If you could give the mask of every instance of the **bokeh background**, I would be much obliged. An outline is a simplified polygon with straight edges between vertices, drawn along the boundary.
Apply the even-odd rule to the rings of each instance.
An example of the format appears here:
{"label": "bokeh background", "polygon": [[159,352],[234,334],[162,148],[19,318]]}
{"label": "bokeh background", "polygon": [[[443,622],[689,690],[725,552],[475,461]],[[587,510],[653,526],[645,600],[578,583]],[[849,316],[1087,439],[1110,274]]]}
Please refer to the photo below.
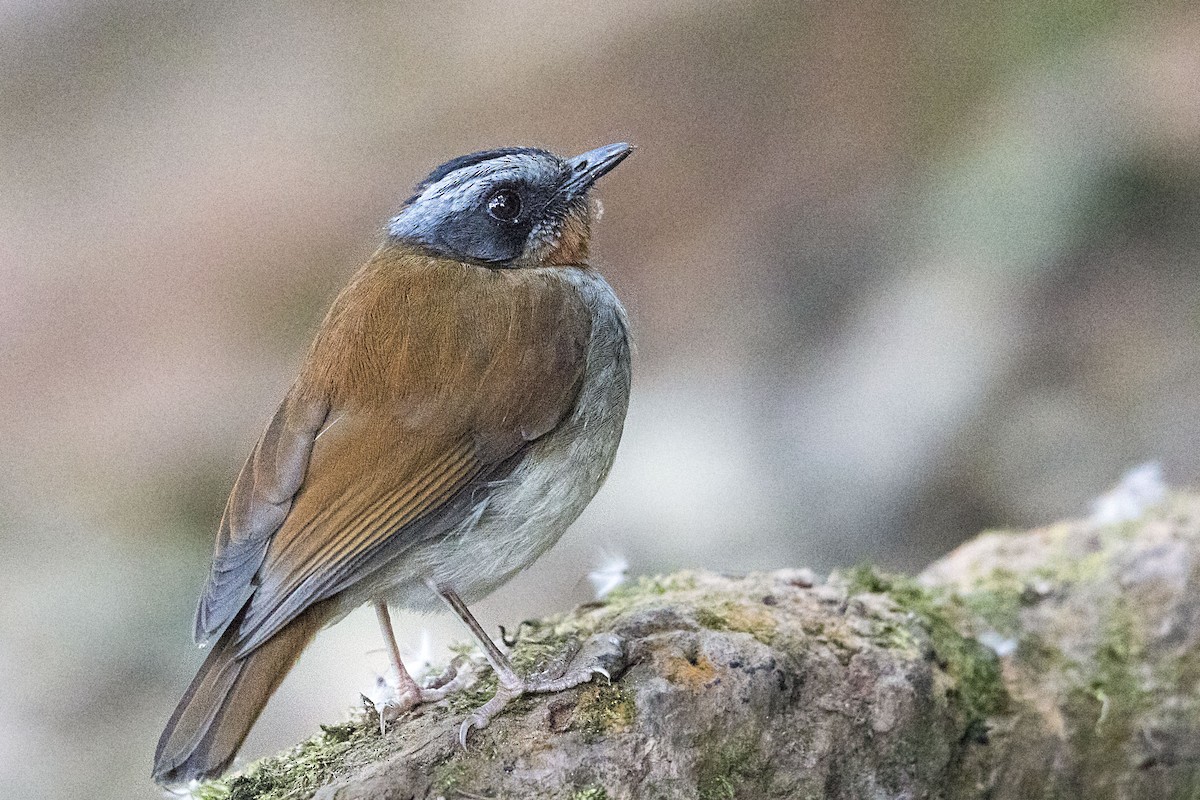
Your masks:
{"label": "bokeh background", "polygon": [[[595,236],[597,260],[629,307],[639,350],[627,435],[609,484],[556,550],[478,609],[489,626],[568,607],[589,595],[585,574],[616,553],[637,573],[700,566],[730,571],[804,564],[822,570],[867,559],[913,570],[984,527],[1029,526],[1081,512],[1129,466],[1156,458],[1172,485],[1195,485],[1200,472],[1200,18],[1191,4],[1060,2],[605,2],[163,2],[143,0],[0,1],[0,797],[155,798],[147,777],[159,730],[202,656],[189,642],[190,619],[226,493],[336,291],[377,244],[382,223],[431,166],[460,153],[516,142],[572,153],[620,139],[640,150],[601,184],[607,212]],[[288,745],[338,717],[386,664],[369,612],[322,634],[274,699],[242,754],[251,757]],[[400,618],[409,648],[462,637],[447,618]]]}

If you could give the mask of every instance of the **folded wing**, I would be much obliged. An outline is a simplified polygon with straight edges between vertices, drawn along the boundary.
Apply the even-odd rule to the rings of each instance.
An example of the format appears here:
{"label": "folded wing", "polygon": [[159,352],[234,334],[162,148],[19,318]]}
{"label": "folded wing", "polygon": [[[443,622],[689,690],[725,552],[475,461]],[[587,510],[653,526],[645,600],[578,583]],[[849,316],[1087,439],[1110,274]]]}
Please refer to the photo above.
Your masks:
{"label": "folded wing", "polygon": [[382,562],[425,536],[437,535],[470,510],[459,498],[465,490],[495,478],[529,443],[556,427],[574,408],[591,330],[589,313],[570,283],[544,270],[493,270],[391,253],[386,248],[364,267],[338,299],[322,327],[297,384],[282,403],[236,481],[218,535],[213,565],[196,617],[196,638],[205,640],[237,618],[234,635],[240,655],[257,648],[306,609],[370,575]]}

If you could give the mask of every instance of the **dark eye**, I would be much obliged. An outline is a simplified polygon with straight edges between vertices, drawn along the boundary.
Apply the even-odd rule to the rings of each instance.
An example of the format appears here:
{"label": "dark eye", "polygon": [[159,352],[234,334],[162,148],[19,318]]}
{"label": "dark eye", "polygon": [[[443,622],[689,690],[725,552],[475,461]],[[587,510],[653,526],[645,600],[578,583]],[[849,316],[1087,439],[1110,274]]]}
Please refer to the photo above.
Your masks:
{"label": "dark eye", "polygon": [[487,203],[488,213],[494,218],[503,222],[514,222],[521,213],[521,202],[520,195],[512,189],[502,189],[492,194]]}

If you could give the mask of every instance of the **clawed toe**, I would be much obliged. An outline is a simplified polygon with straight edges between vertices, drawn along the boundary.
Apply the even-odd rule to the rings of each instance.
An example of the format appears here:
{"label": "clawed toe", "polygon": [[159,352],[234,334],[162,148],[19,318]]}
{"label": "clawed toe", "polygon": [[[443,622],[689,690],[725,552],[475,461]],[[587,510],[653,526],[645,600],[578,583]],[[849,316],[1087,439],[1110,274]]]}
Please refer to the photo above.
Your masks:
{"label": "clawed toe", "polygon": [[388,696],[377,707],[380,725],[380,733],[385,734],[389,724],[395,721],[424,701],[422,689],[410,687],[403,690],[395,690]]}
{"label": "clawed toe", "polygon": [[471,671],[460,671],[466,660],[461,656],[455,658],[442,673],[431,680],[424,686],[419,686],[414,683],[399,687],[391,687],[380,677],[380,683],[385,692],[382,702],[376,703],[379,716],[381,733],[386,733],[387,726],[418,706],[423,704],[441,701],[451,694],[463,688],[470,682],[472,675]]}
{"label": "clawed toe", "polygon": [[457,655],[438,676],[426,681],[424,689],[436,690],[457,683],[461,685],[462,681],[459,671],[467,663],[467,659],[465,655]]}
{"label": "clawed toe", "polygon": [[486,728],[492,719],[512,700],[525,694],[560,692],[586,683],[599,674],[611,683],[611,670],[618,671],[624,667],[624,648],[620,638],[611,634],[599,634],[589,638],[556,675],[541,675],[529,678],[522,678],[510,670],[498,671],[499,687],[496,694],[462,723],[459,730],[459,744],[465,749],[470,730]]}
{"label": "clawed toe", "polygon": [[463,721],[459,729],[459,743],[465,749],[467,745],[467,739],[471,729],[482,729],[487,727],[493,718],[501,712],[511,700],[521,696],[524,692],[522,687],[508,687],[501,685],[498,689],[496,694]]}

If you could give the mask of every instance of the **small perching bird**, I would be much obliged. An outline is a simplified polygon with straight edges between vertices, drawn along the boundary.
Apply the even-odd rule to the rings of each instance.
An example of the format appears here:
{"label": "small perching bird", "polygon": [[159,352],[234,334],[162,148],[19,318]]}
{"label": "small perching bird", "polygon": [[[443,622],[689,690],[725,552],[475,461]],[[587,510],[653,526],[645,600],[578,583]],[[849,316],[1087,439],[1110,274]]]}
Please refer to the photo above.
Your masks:
{"label": "small perching bird", "polygon": [[363,604],[374,603],[398,679],[391,713],[444,696],[446,688],[421,688],[401,663],[386,607],[431,611],[444,601],[467,623],[499,677],[499,694],[464,722],[463,731],[482,726],[510,699],[526,692],[555,691],[585,682],[602,669],[586,662],[544,681],[521,678],[466,608],[528,566],[558,540],[599,489],[611,467],[622,431],[630,389],[630,351],[624,310],[605,280],[587,264],[594,183],[633,151],[621,142],[567,160],[535,148],[506,148],[459,157],[433,170],[388,226],[386,241],[334,301],[293,384],[237,478],[218,531],[213,564],[196,613],[195,639],[202,643],[220,634],[159,739],[152,777],[164,785],[217,775],[228,766],[266,702],[315,633]]}

